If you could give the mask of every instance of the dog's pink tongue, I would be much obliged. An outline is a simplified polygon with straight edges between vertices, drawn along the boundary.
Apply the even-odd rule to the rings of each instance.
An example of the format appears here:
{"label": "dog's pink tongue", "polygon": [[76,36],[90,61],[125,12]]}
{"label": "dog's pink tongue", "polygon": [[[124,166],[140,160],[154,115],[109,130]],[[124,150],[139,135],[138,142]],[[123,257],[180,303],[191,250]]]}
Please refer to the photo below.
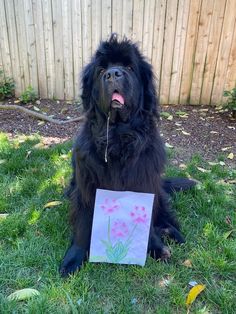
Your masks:
{"label": "dog's pink tongue", "polygon": [[112,97],[112,101],[117,101],[123,105],[124,105],[124,99],[122,95],[118,93],[114,92],[116,93],[113,93]]}

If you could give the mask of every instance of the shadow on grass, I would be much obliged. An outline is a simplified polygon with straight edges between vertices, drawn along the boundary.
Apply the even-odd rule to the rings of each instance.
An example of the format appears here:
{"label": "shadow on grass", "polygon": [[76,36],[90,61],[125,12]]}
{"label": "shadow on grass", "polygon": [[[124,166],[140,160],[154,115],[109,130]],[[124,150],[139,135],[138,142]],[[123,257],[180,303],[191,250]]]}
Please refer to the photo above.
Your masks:
{"label": "shadow on grass", "polygon": [[[0,140],[0,184],[1,188],[0,203],[0,213],[10,214],[6,218],[0,220],[1,267],[0,272],[0,285],[8,291],[11,287],[11,279],[17,277],[18,286],[25,286],[26,281],[32,283],[37,275],[53,270],[57,277],[57,272],[58,264],[69,238],[70,233],[69,226],[67,222],[68,203],[64,196],[64,190],[70,176],[70,170],[71,142],[69,142],[51,147],[44,147],[40,142],[40,138],[36,136],[24,137],[21,136],[13,140],[9,141],[6,136],[1,135]],[[44,205],[49,202],[55,200],[59,200],[63,203],[58,206],[44,209]],[[3,254],[4,251],[7,250],[7,255]],[[4,282],[1,282],[4,276]]]}

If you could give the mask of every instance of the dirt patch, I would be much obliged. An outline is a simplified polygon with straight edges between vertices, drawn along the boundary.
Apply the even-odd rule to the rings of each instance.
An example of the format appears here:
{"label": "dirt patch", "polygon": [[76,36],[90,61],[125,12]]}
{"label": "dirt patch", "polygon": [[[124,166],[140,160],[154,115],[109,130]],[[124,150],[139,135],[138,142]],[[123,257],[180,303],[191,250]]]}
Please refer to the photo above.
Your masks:
{"label": "dirt patch", "polygon": [[171,121],[166,118],[162,118],[161,131],[167,143],[174,146],[176,153],[176,158],[184,161],[189,159],[192,155],[197,153],[201,155],[204,159],[213,161],[218,156],[222,155],[227,156],[231,153],[235,154],[233,160],[227,159],[229,164],[235,165],[236,155],[236,120],[231,118],[230,114],[226,112],[221,112],[212,107],[206,106],[191,106],[165,106],[162,110],[171,114],[174,118]]}
{"label": "dirt patch", "polygon": [[[235,165],[236,155],[236,120],[232,119],[227,112],[220,112],[211,107],[201,106],[163,106],[162,111],[167,113],[161,118],[160,129],[166,143],[174,148],[176,152],[174,162],[178,163],[187,161],[193,154],[198,153],[203,156],[204,159],[214,161],[218,155],[228,156],[231,152],[234,154],[233,160],[226,159],[230,165]],[[0,131],[7,132],[9,136],[13,137],[19,134],[27,134],[37,133],[43,137],[44,143],[51,144],[63,142],[74,137],[82,124],[82,122],[77,122],[61,125],[40,121],[20,112],[7,110],[0,110]],[[74,104],[63,101],[41,100],[40,103],[24,105],[27,109],[37,110],[55,118],[64,120],[79,117],[82,113],[82,108],[80,104]],[[15,100],[11,99],[8,103],[13,104]]]}

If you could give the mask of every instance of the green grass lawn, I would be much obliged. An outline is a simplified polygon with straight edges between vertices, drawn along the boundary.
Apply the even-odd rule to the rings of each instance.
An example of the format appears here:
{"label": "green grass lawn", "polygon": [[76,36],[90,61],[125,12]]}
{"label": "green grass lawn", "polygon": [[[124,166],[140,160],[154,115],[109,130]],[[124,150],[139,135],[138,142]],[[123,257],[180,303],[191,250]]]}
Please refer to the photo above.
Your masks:
{"label": "green grass lawn", "polygon": [[[104,264],[92,264],[86,263],[81,271],[68,279],[59,278],[58,265],[69,243],[70,233],[67,216],[69,204],[63,196],[63,191],[70,177],[71,142],[48,148],[40,144],[40,138],[36,136],[25,137],[21,136],[9,141],[5,135],[0,134],[0,213],[10,214],[5,218],[0,218],[0,313],[148,313],[187,313],[185,302],[190,288],[188,282],[193,281],[207,286],[191,306],[190,313],[236,313],[236,240],[236,216],[235,187],[236,171],[224,165],[210,165],[196,156],[187,164],[187,168],[183,170],[169,166],[166,175],[190,175],[202,183],[199,187],[186,193],[178,193],[173,200],[173,205],[176,209],[187,242],[181,247],[169,241],[172,252],[172,257],[169,263],[158,262],[149,257],[145,267]],[[29,287],[37,289],[41,295],[25,301],[8,301],[7,296],[16,290]],[[56,200],[62,201],[61,205],[44,209],[45,203]],[[190,268],[183,264],[186,260],[190,260]],[[196,167],[202,168],[209,171],[203,172]]]}

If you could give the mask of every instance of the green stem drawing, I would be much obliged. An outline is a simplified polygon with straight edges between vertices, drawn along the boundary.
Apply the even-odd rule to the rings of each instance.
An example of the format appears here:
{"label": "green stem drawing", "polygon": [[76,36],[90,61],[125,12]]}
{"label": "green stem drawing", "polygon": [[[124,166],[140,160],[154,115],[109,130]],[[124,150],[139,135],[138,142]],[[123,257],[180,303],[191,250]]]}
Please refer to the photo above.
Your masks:
{"label": "green stem drawing", "polygon": [[114,263],[118,263],[122,261],[126,256],[129,250],[129,247],[132,241],[132,239],[135,229],[136,231],[137,224],[135,224],[135,225],[127,239],[123,244],[123,242],[119,240],[113,245],[112,244],[110,236],[110,217],[109,215],[108,222],[108,241],[102,240],[100,241],[105,245],[106,249],[106,255],[109,261],[113,262]]}

